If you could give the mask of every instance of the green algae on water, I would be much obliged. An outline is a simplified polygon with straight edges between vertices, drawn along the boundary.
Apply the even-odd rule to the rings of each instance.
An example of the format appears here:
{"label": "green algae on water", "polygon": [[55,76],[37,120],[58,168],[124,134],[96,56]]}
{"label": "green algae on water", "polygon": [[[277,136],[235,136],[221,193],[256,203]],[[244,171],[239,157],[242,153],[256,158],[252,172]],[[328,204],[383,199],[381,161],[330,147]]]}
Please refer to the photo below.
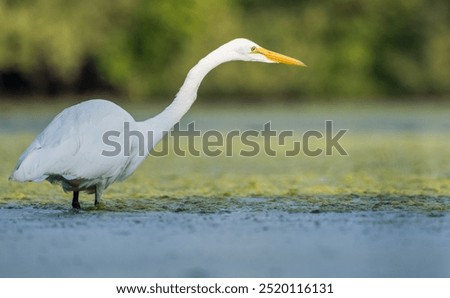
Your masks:
{"label": "green algae on water", "polygon": [[[375,130],[369,133],[350,130],[341,141],[349,156],[338,155],[310,157],[303,154],[293,157],[287,157],[280,151],[275,158],[262,153],[250,158],[236,155],[232,157],[221,156],[213,157],[176,156],[173,152],[163,157],[150,156],[130,178],[123,182],[112,185],[104,194],[104,201],[100,208],[93,208],[93,197],[83,193],[80,198],[83,210],[134,211],[158,211],[204,213],[230,212],[244,208],[248,210],[276,210],[290,212],[315,212],[389,211],[448,212],[450,208],[450,167],[449,134],[446,130],[412,131]],[[35,134],[20,132],[0,132],[0,205],[15,208],[30,206],[41,208],[70,208],[71,194],[65,194],[60,188],[48,183],[18,183],[7,180],[20,154],[34,138]],[[256,139],[262,148],[262,139]],[[236,150],[240,149],[243,144],[237,144]],[[198,143],[196,148],[201,148],[202,144]]]}

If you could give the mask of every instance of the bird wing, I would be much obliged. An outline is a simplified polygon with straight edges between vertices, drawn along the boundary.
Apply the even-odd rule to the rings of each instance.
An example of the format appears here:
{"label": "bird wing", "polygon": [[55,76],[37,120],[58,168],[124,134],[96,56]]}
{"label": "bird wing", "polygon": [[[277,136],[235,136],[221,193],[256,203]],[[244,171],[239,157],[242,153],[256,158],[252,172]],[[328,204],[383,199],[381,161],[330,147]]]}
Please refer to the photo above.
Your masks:
{"label": "bird wing", "polygon": [[59,175],[69,180],[76,179],[95,179],[119,175],[122,168],[127,162],[128,157],[123,154],[118,154],[114,156],[104,156],[103,151],[109,148],[103,143],[104,132],[113,131],[123,132],[124,122],[135,123],[134,119],[124,110],[111,102],[103,100],[90,100],[66,109],[56,116],[46,128],[41,132],[20,157],[15,170],[11,178],[21,181],[41,181],[52,175]]}

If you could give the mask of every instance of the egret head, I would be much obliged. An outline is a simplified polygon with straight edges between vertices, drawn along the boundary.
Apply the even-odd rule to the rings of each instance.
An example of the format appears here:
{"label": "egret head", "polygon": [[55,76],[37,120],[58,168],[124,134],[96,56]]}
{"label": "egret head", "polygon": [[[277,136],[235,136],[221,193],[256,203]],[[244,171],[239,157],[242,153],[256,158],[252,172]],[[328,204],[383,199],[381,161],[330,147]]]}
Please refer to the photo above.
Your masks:
{"label": "egret head", "polygon": [[242,38],[238,38],[233,40],[222,46],[225,49],[232,52],[233,58],[232,60],[250,61],[268,63],[281,63],[285,64],[301,66],[306,67],[304,63],[296,59],[274,52],[266,49],[251,41],[247,39]]}

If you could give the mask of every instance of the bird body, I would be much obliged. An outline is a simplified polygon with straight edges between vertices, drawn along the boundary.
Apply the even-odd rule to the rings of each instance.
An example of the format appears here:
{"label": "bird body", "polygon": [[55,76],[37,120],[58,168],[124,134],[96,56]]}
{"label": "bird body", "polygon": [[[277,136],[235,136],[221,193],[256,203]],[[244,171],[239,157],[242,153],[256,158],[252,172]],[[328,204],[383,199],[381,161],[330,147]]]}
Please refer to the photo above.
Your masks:
{"label": "bird body", "polygon": [[49,125],[39,134],[19,159],[16,169],[10,178],[20,181],[33,181],[38,182],[46,179],[52,182],[61,182],[65,191],[82,190],[87,190],[98,184],[102,184],[105,188],[115,181],[123,180],[132,173],[131,167],[137,162],[121,154],[109,157],[103,156],[101,152],[107,149],[102,141],[103,134],[107,131],[114,131],[123,132],[123,123],[127,122],[131,124],[136,123],[133,117],[119,106],[107,100],[89,100],[65,109],[53,119]]}
{"label": "bird body", "polygon": [[[197,91],[201,82],[210,70],[225,62],[238,60],[271,63],[281,63],[305,66],[302,62],[292,58],[266,50],[246,39],[235,39],[212,52],[200,61],[189,72],[175,99],[164,111],[152,118],[142,121],[137,121],[126,111],[119,106],[110,101],[99,99],[89,100],[65,109],[54,118],[50,123],[35,139],[20,157],[10,179],[20,181],[31,181],[38,182],[46,180],[52,183],[60,183],[64,191],[73,191],[74,195],[72,203],[73,208],[79,208],[78,197],[78,191],[86,191],[90,193],[95,193],[95,204],[99,202],[103,191],[114,182],[121,181],[129,177],[144,160],[150,151],[175,124],[179,122],[182,117],[189,109],[197,97]],[[111,143],[116,145],[117,152],[112,152]],[[125,139],[126,133],[135,135]]]}

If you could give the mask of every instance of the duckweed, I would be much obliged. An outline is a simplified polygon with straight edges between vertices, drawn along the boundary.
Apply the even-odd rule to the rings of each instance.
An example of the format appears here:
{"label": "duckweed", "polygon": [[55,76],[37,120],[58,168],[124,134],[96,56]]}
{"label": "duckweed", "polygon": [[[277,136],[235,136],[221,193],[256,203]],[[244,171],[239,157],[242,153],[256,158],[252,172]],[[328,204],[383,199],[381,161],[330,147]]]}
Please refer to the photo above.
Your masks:
{"label": "duckweed", "polygon": [[[103,203],[97,208],[93,208],[93,199],[91,195],[82,194],[80,199],[84,211],[102,210],[115,211],[160,211],[206,213],[228,212],[243,208],[251,210],[277,210],[289,212],[315,212],[391,211],[396,210],[428,212],[448,212],[450,208],[450,167],[449,134],[445,129],[433,130],[394,131],[390,129],[373,131],[369,130],[349,131],[341,141],[349,156],[340,155],[309,157],[303,154],[293,157],[285,157],[281,151],[275,158],[262,153],[250,158],[237,156],[199,157],[190,156],[180,157],[173,154],[162,157],[150,156],[130,178],[123,182],[112,185],[105,193]],[[71,194],[65,194],[60,188],[48,183],[18,183],[7,180],[20,154],[32,140],[36,134],[20,131],[8,132],[2,131],[0,137],[0,206],[13,208],[25,206],[35,206],[41,208],[70,208]],[[359,119],[354,126],[363,123]]]}

